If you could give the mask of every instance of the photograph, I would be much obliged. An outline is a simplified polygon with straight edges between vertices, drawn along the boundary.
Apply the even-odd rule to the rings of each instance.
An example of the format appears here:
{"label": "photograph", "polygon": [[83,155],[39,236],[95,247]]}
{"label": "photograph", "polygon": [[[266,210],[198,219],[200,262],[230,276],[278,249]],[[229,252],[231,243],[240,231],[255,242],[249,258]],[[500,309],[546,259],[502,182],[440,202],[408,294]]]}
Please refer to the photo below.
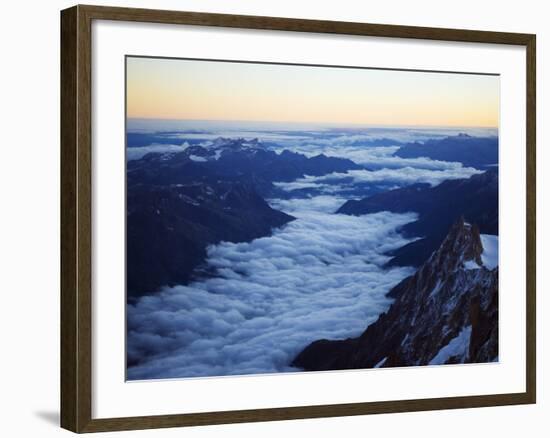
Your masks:
{"label": "photograph", "polygon": [[126,109],[125,131],[126,199],[126,379],[130,381],[373,369],[398,367],[449,366],[499,362],[499,138],[500,74],[481,72],[425,71],[355,66],[296,64],[126,55],[125,61]]}
{"label": "photograph", "polygon": [[2,32],[6,64],[1,95],[6,120],[2,155],[3,257],[2,374],[6,378],[0,394],[3,410],[1,437],[66,438],[73,434],[97,434],[97,438],[280,438],[363,438],[392,436],[414,438],[540,437],[549,428],[550,380],[539,377],[550,364],[544,290],[549,289],[550,207],[550,195],[549,126],[550,90],[543,79],[550,75],[550,28],[543,2],[472,2],[451,7],[435,0],[383,2],[216,1],[71,1],[5,2]]}

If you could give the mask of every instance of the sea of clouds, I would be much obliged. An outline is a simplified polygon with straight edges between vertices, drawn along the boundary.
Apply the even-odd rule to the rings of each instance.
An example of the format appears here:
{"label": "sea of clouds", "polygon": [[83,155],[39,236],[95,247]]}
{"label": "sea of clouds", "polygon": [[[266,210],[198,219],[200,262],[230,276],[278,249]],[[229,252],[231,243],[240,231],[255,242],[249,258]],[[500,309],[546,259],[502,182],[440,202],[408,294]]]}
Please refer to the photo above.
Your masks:
{"label": "sea of clouds", "polygon": [[289,192],[298,189],[314,189],[318,196],[268,200],[272,207],[289,213],[298,219],[274,231],[273,235],[243,243],[223,242],[208,248],[207,264],[216,275],[190,284],[163,288],[127,306],[127,376],[130,380],[232,375],[297,371],[289,365],[293,358],[312,341],[323,338],[340,339],[357,336],[392,304],[386,294],[394,285],[413,272],[412,268],[402,267],[386,268],[387,252],[409,243],[397,230],[405,224],[416,220],[415,213],[399,214],[384,212],[357,217],[332,213],[347,201],[344,191],[355,184],[381,184],[389,188],[420,182],[436,185],[446,179],[466,178],[480,171],[459,164],[422,158],[405,159],[393,156],[399,145],[374,145],[371,140],[393,138],[396,142],[417,141],[465,132],[487,136],[491,133],[461,130],[393,129],[352,130],[308,129],[302,126],[286,130],[267,130],[255,123],[247,127],[229,122],[214,130],[215,122],[158,122],[129,120],[129,130],[135,132],[186,129],[184,133],[174,134],[174,145],[155,145],[126,149],[130,160],[148,153],[184,150],[187,140],[210,142],[219,136],[258,138],[277,153],[287,149],[310,156],[321,154],[347,158],[364,165],[365,169],[314,177],[306,176],[295,181],[275,184]]}
{"label": "sea of clouds", "polygon": [[273,184],[283,190],[290,191],[304,189],[316,189],[331,193],[336,193],[347,189],[351,185],[362,183],[393,183],[399,186],[417,183],[427,183],[433,186],[437,185],[446,180],[468,178],[475,174],[483,173],[483,171],[468,167],[457,166],[453,168],[438,170],[425,169],[407,166],[399,169],[391,169],[385,168],[374,171],[366,170],[351,170],[345,173],[335,173],[319,176],[311,176],[307,175],[292,182],[277,182]]}
{"label": "sea of clouds", "polygon": [[349,159],[370,169],[379,169],[383,168],[396,169],[408,167],[431,170],[455,170],[463,166],[461,163],[436,160],[425,157],[411,158],[403,158],[393,155],[401,146],[383,146],[359,145],[333,144],[327,145],[316,143],[303,143],[277,147],[272,146],[271,149],[278,151],[289,149],[295,152],[303,154],[309,157],[321,154],[329,156]]}
{"label": "sea of clouds", "polygon": [[180,144],[153,144],[146,146],[126,148],[126,157],[127,161],[136,160],[140,159],[144,156],[149,153],[175,153],[182,152],[190,145],[186,142]]}
{"label": "sea of clouds", "polygon": [[210,376],[297,371],[288,364],[309,343],[320,338],[341,339],[358,335],[392,304],[386,293],[398,282],[413,272],[411,268],[383,268],[389,257],[384,254],[409,242],[395,230],[416,218],[414,214],[394,214],[386,212],[358,217],[325,213],[338,203],[329,197],[320,197],[309,202],[305,200],[274,201],[299,218],[276,231],[271,237],[260,238],[248,243],[221,243],[208,249],[208,264],[218,272],[215,277],[187,285],[168,288],[128,306],[128,359],[130,363],[140,362],[128,369],[128,379],[141,379]]}
{"label": "sea of clouds", "polygon": [[[163,129],[183,129],[182,133],[170,131],[167,135],[174,139],[174,144],[152,144],[147,146],[127,148],[127,160],[139,159],[149,152],[179,152],[188,147],[190,141],[199,141],[201,145],[209,146],[218,137],[240,137],[249,139],[256,138],[263,142],[265,147],[279,153],[286,149],[310,157],[321,154],[333,157],[346,158],[366,167],[365,171],[350,172],[356,182],[374,182],[381,181],[408,184],[416,182],[426,182],[435,185],[446,179],[468,178],[475,173],[480,173],[476,169],[463,167],[461,163],[435,160],[426,157],[410,158],[402,158],[394,155],[401,145],[376,146],[371,142],[382,139],[397,142],[421,141],[431,138],[439,138],[464,132],[473,135],[497,135],[496,130],[480,128],[448,128],[444,129],[416,128],[378,128],[346,130],[332,130],[326,127],[315,130],[305,130],[305,126],[297,125],[294,130],[261,130],[262,125],[253,123],[246,125],[228,122],[220,127],[212,122],[156,121],[133,119],[128,122],[130,132],[159,132]],[[287,190],[298,188],[322,188],[331,190],[327,185],[319,187],[309,177],[302,181],[295,181],[295,187]],[[325,180],[339,175],[324,176]],[[333,192],[338,189],[332,188]]]}
{"label": "sea of clouds", "polygon": [[[127,148],[136,150],[128,153],[128,159],[137,159],[151,151],[165,152],[180,150],[187,140],[207,145],[219,137],[226,137],[252,139],[257,138],[269,148],[279,153],[285,149],[311,156],[319,154],[347,158],[363,165],[385,167],[398,167],[411,166],[420,168],[443,169],[452,163],[421,158],[404,159],[392,156],[402,143],[422,141],[465,133],[474,136],[498,136],[498,130],[491,128],[425,128],[403,127],[341,127],[337,128],[326,125],[315,126],[300,124],[253,122],[186,121],[170,120],[129,119],[127,124],[128,133],[159,133],[173,139],[173,144],[155,144],[139,148]],[[384,146],[376,145],[376,141],[384,139]]]}
{"label": "sea of clouds", "polygon": [[189,134],[193,136],[188,138],[203,139],[216,138],[220,136],[229,137],[257,137],[261,139],[284,140],[299,137],[305,140],[312,137],[318,137],[322,133],[324,138],[331,138],[334,144],[348,143],[359,139],[366,140],[385,138],[389,138],[400,141],[417,141],[465,133],[475,136],[498,136],[498,128],[446,127],[411,127],[379,125],[361,126],[281,122],[227,121],[155,119],[128,118],[127,123],[127,131],[133,133],[144,133],[167,132],[173,133],[175,137],[182,138]]}

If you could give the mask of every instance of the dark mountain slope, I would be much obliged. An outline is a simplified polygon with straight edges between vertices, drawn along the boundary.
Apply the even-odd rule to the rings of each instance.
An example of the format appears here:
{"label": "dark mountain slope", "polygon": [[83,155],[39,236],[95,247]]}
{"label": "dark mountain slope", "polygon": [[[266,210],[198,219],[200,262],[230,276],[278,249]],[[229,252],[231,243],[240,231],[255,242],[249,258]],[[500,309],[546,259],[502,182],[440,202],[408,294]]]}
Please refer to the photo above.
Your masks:
{"label": "dark mountain slope", "polygon": [[273,209],[258,195],[251,185],[233,182],[212,181],[208,182],[158,186],[134,185],[128,190],[127,207],[127,288],[129,297],[135,297],[145,293],[155,292],[160,286],[167,285],[184,284],[192,278],[193,270],[205,260],[207,246],[222,241],[236,242],[247,241],[270,234],[272,229],[293,220],[293,217]]}
{"label": "dark mountain slope", "polygon": [[389,294],[397,298],[388,311],[384,313],[357,338],[338,341],[322,340],[313,342],[296,357],[292,365],[307,370],[327,370],[453,363],[491,362],[498,358],[498,266],[494,266],[494,257],[486,256],[477,226],[459,220],[451,229],[441,246],[417,272],[396,286]]}
{"label": "dark mountain slope", "polygon": [[359,215],[385,211],[400,213],[413,211],[419,214],[418,220],[404,226],[401,231],[408,236],[414,236],[423,238],[392,252],[394,256],[389,265],[420,266],[442,242],[450,226],[462,215],[468,222],[477,223],[482,233],[489,234],[498,234],[498,171],[490,170],[482,174],[474,175],[468,179],[448,180],[434,187],[424,184],[417,184],[377,194],[359,201],[349,200],[336,213]]}
{"label": "dark mountain slope", "polygon": [[448,137],[441,139],[434,139],[428,140],[422,143],[418,142],[410,143],[403,146],[393,154],[403,158],[408,158],[427,157],[436,160],[455,162],[460,162],[466,166],[484,169],[490,165],[498,164],[498,137],[475,137],[464,134],[458,134],[460,135]]}

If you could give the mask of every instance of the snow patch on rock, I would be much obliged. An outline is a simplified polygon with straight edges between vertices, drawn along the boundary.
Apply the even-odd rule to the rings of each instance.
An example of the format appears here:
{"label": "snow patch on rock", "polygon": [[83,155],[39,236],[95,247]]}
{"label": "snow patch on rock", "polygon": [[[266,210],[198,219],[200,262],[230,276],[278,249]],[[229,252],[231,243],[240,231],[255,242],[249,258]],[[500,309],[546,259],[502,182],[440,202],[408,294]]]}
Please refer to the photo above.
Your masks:
{"label": "snow patch on rock", "polygon": [[498,236],[496,235],[481,234],[480,236],[483,248],[483,252],[481,256],[483,264],[487,269],[492,270],[496,268],[499,264],[498,257]]}
{"label": "snow patch on rock", "polygon": [[460,356],[461,358],[460,362],[464,363],[467,357],[470,341],[472,329],[471,324],[461,330],[461,332],[439,351],[433,359],[428,363],[431,365],[436,365],[445,364],[450,357]]}

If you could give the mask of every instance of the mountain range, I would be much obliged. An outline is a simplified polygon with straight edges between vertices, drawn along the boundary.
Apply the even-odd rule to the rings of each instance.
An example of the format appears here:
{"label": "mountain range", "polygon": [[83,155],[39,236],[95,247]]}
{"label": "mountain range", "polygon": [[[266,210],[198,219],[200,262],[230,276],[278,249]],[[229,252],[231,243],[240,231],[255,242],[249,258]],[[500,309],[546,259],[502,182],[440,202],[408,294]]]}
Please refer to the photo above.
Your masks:
{"label": "mountain range", "polygon": [[419,216],[418,220],[402,227],[401,232],[407,237],[420,237],[419,239],[389,254],[393,256],[388,265],[411,266],[420,266],[441,244],[452,224],[462,216],[469,222],[476,223],[483,234],[498,234],[498,170],[492,169],[480,174],[474,175],[467,179],[447,180],[434,187],[427,184],[416,184],[384,192],[359,200],[349,200],[338,209],[337,213],[353,215],[360,215],[386,211],[397,213],[416,212]]}
{"label": "mountain range", "polygon": [[348,159],[327,156],[322,154],[311,157],[285,150],[279,154],[263,147],[257,139],[247,140],[241,138],[231,139],[220,137],[207,146],[203,145],[190,146],[181,152],[149,153],[138,160],[132,160],[127,163],[127,178],[129,186],[135,183],[155,185],[173,184],[216,179],[230,180],[250,183],[261,194],[267,196],[274,190],[273,182],[287,182],[302,178],[306,175],[317,176],[360,169],[361,166]]}
{"label": "mountain range", "polygon": [[455,136],[451,136],[440,139],[430,139],[423,142],[418,142],[408,143],[400,147],[393,155],[403,158],[411,158],[426,157],[436,160],[452,162],[460,162],[466,166],[484,169],[498,164],[498,137],[474,137],[464,133],[461,133]]}
{"label": "mountain range", "polygon": [[242,242],[269,235],[273,229],[291,221],[293,217],[270,207],[263,198],[274,189],[272,182],[293,180],[308,174],[323,175],[327,173],[340,172],[360,167],[349,160],[318,155],[310,158],[287,150],[279,154],[265,149],[255,140],[219,138],[209,146],[189,146],[183,152],[150,153],[139,159],[127,163],[127,290],[129,298],[151,293],[166,285],[186,284],[198,274],[208,274],[198,269],[206,260],[208,246],[222,241]]}

